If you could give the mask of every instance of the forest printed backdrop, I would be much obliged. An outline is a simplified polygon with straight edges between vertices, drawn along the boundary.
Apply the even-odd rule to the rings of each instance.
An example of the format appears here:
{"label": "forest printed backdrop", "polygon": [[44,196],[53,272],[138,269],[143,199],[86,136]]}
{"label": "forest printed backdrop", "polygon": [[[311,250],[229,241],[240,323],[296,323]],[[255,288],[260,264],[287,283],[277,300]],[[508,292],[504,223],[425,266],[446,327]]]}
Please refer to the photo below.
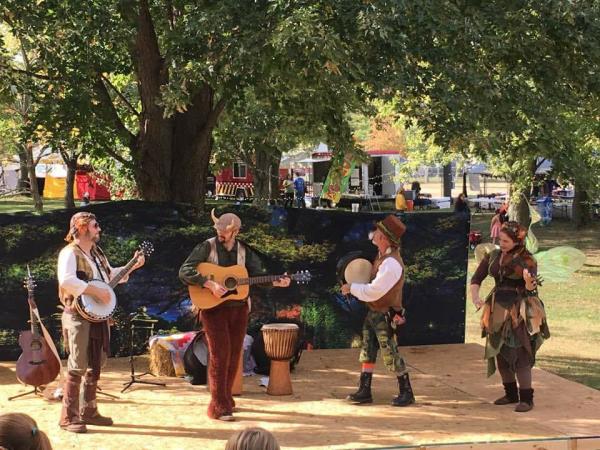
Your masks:
{"label": "forest printed backdrop", "polygon": [[[243,223],[241,239],[260,253],[270,274],[309,270],[313,276],[311,283],[283,289],[254,289],[250,330],[256,332],[261,323],[273,320],[297,320],[303,323],[305,338],[318,348],[347,348],[360,329],[363,311],[339,295],[336,267],[339,260],[350,252],[357,251],[370,258],[376,253],[367,236],[375,221],[385,218],[385,213],[354,213],[339,211],[275,208],[271,212],[242,205],[226,209],[239,214]],[[97,204],[88,209],[97,215],[103,229],[102,246],[113,265],[123,264],[130,259],[139,243],[148,239],[156,248],[144,267],[132,275],[129,282],[116,288],[119,303],[112,334],[113,355],[123,354],[126,350],[124,327],[129,313],[145,305],[149,313],[159,319],[158,328],[164,330],[185,330],[194,328],[187,291],[177,278],[178,268],[195,245],[214,234],[208,211],[198,216],[188,207],[137,201]],[[406,345],[461,343],[464,338],[464,321],[468,218],[464,215],[445,212],[410,213],[402,217],[408,228],[403,240],[403,256],[406,264],[407,278],[404,295],[408,318],[402,336]],[[22,285],[28,263],[37,283],[35,298],[48,327],[58,340],[60,323],[57,306],[56,257],[63,245],[69,219],[74,210],[60,210],[40,216],[29,214],[0,215],[0,302],[3,312],[0,318],[0,359],[15,359],[20,353],[17,343],[18,331],[28,327],[27,293]]]}

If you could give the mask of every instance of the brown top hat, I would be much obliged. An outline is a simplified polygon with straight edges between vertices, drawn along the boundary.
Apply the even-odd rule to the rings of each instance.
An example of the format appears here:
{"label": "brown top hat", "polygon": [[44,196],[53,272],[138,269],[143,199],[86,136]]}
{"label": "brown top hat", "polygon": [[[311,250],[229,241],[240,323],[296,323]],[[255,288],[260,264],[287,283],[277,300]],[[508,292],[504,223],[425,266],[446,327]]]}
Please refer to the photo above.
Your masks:
{"label": "brown top hat", "polygon": [[406,230],[406,226],[402,223],[400,219],[394,215],[389,215],[384,219],[376,223],[376,227],[389,239],[392,244],[399,245],[402,236]]}

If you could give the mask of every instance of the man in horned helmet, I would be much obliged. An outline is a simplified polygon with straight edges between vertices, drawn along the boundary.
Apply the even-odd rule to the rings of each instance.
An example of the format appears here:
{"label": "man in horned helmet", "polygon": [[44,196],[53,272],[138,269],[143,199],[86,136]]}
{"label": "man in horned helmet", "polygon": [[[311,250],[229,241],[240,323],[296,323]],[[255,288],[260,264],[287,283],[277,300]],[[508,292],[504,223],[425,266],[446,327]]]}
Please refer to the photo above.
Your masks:
{"label": "man in horned helmet", "polygon": [[[209,368],[209,384],[211,399],[208,409],[208,416],[214,419],[229,421],[234,421],[233,414],[235,403],[231,394],[248,322],[249,303],[247,299],[243,301],[226,301],[215,307],[201,311],[203,327],[206,333],[211,361]],[[232,213],[226,213],[217,218],[213,208],[211,215],[217,235],[197,245],[180,268],[179,277],[186,285],[198,285],[210,290],[215,297],[219,298],[229,291],[215,280],[208,279],[210,274],[197,273],[197,268],[200,263],[207,262],[226,267],[234,265],[245,266],[250,276],[260,275],[265,272],[260,259],[252,250],[236,239],[242,224],[240,218]],[[284,277],[273,282],[274,287],[287,287],[290,283],[290,278]]]}

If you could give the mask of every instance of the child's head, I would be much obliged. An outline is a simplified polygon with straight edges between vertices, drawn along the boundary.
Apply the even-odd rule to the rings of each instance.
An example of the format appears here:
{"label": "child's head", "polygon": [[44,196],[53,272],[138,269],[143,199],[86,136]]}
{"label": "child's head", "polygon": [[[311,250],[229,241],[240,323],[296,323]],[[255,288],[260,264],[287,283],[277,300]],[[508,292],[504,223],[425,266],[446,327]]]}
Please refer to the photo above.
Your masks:
{"label": "child's head", "polygon": [[280,447],[272,433],[260,427],[251,427],[237,432],[231,436],[226,445],[225,450],[280,450]]}
{"label": "child's head", "polygon": [[44,432],[38,429],[37,424],[34,419],[25,414],[17,413],[0,414],[0,447],[7,448],[13,450],[52,450],[50,442],[48,438]]}

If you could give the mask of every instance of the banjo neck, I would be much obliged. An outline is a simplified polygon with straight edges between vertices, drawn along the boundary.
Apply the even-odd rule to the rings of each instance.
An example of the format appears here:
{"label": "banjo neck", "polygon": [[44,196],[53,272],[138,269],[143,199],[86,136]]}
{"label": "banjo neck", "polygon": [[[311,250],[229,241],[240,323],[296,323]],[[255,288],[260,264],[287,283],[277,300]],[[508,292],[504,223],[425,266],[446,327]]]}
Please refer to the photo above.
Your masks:
{"label": "banjo neck", "polygon": [[137,261],[137,256],[134,256],[108,283],[110,287],[114,289],[121,280],[124,277],[129,273]]}

